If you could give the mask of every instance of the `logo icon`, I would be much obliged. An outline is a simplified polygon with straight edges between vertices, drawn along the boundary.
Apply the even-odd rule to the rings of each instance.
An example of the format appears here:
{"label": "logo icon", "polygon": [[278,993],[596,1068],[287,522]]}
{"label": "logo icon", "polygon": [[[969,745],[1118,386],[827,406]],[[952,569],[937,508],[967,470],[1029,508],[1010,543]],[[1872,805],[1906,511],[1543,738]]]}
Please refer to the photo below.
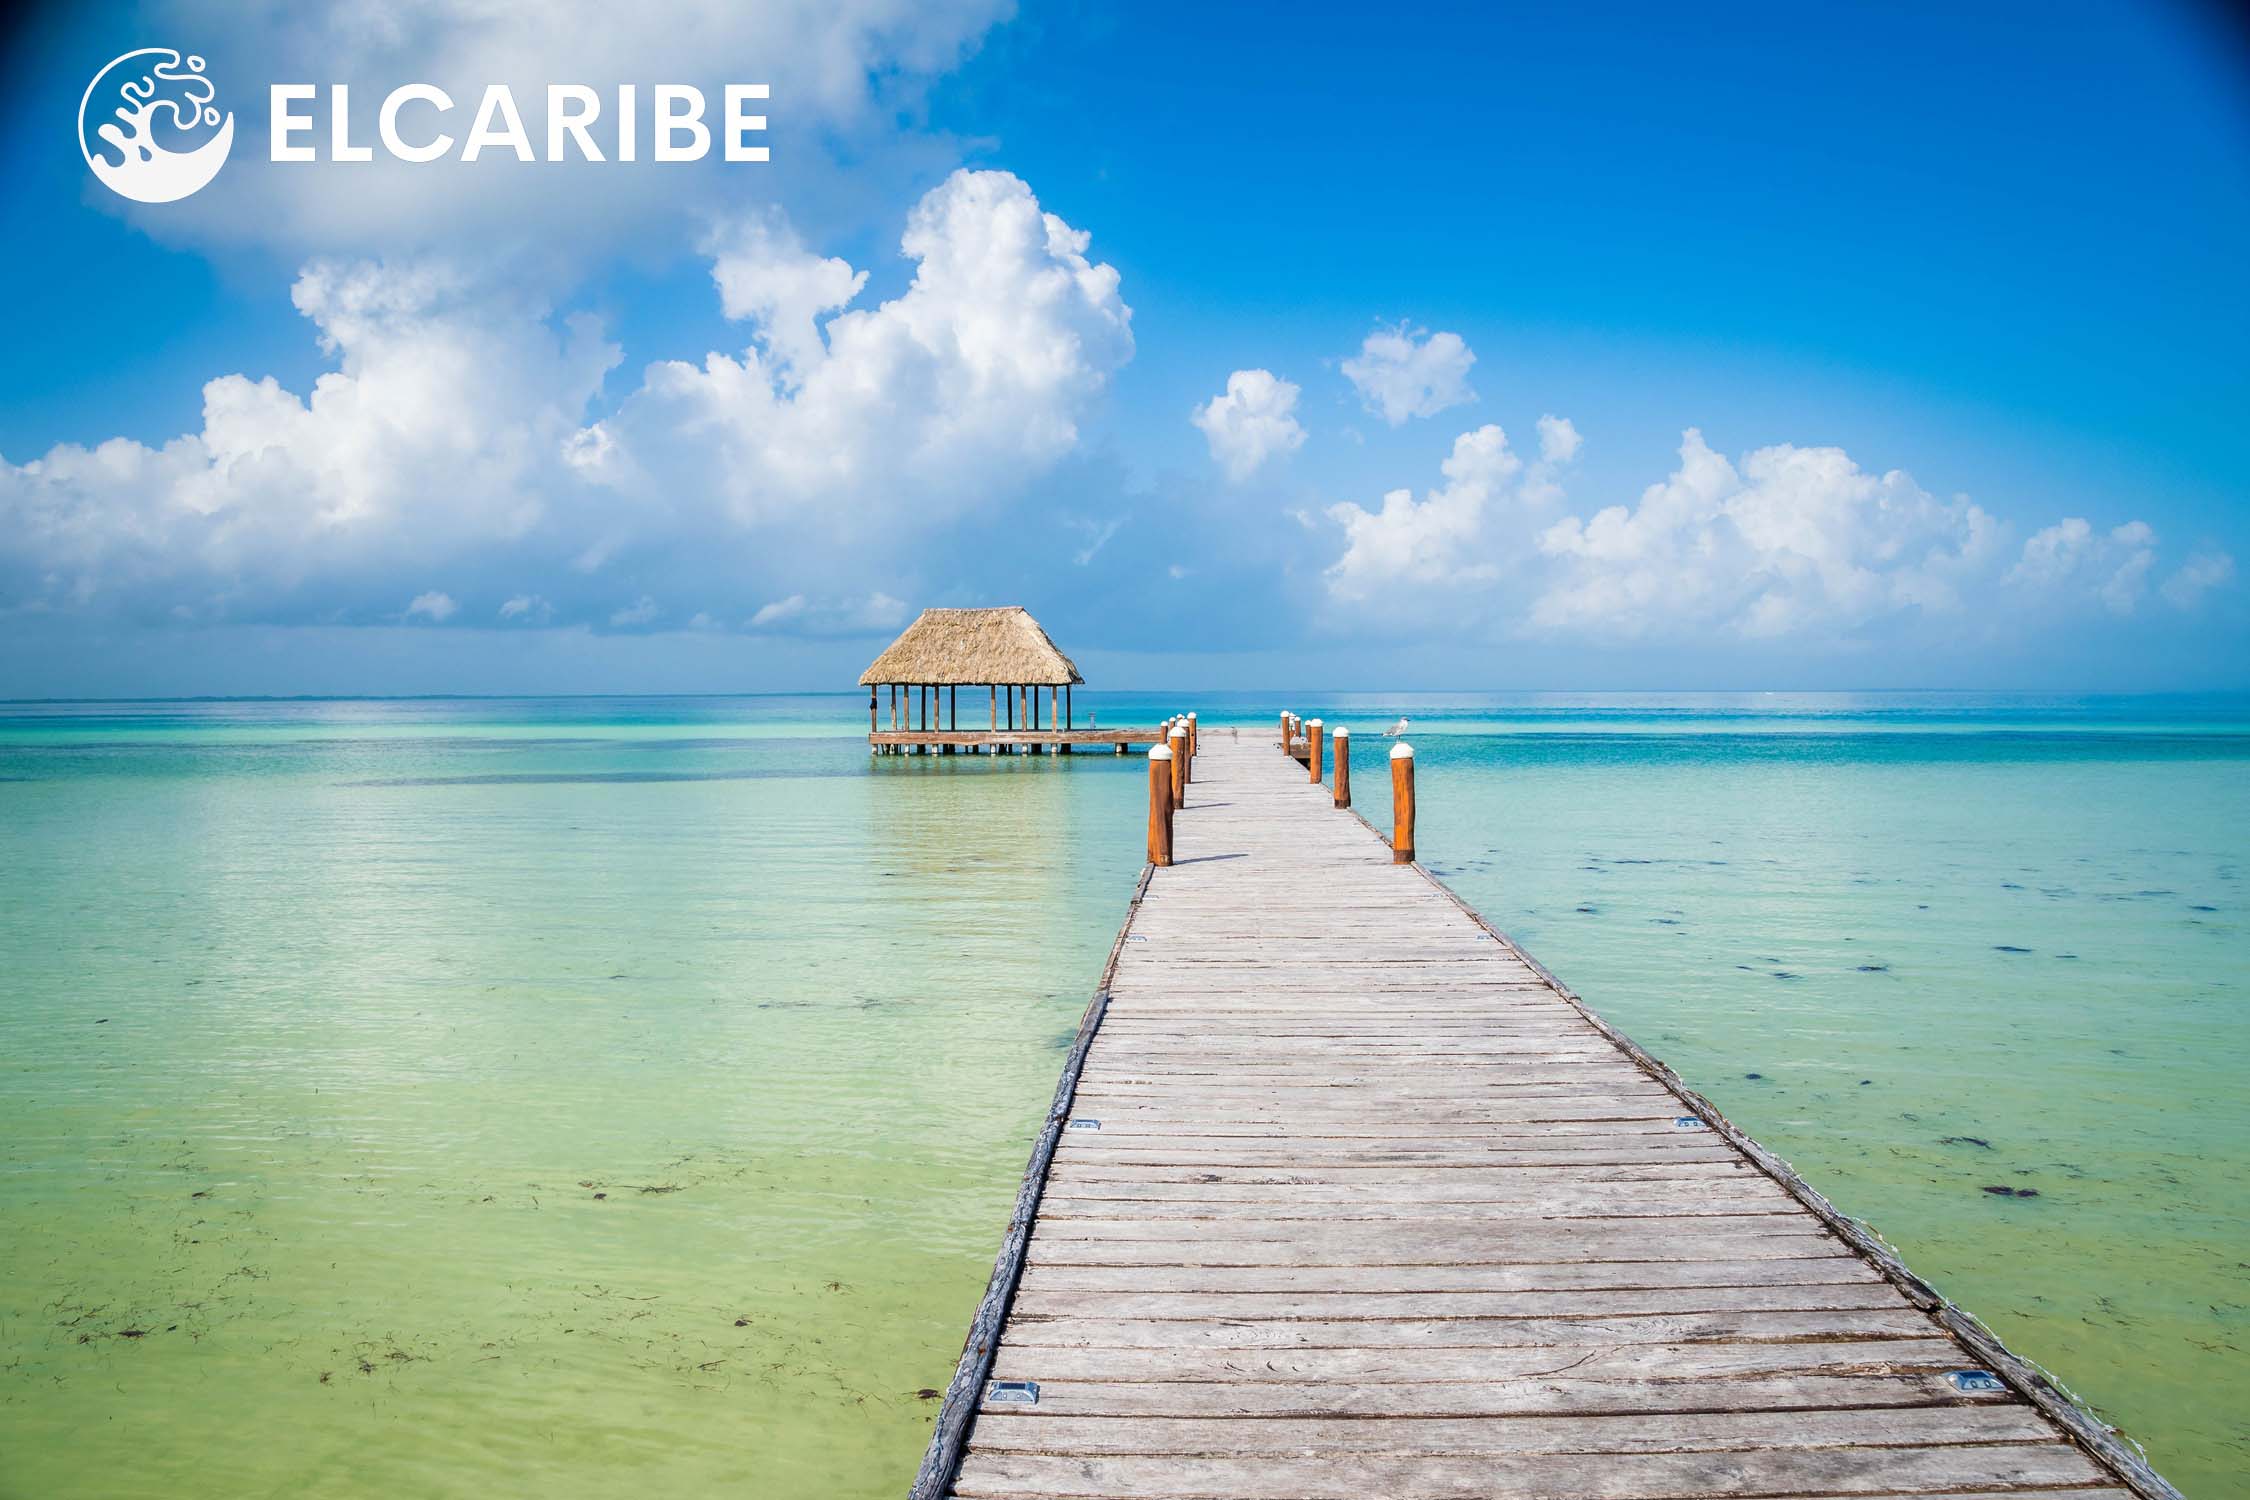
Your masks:
{"label": "logo icon", "polygon": [[98,73],[82,98],[78,123],[81,150],[91,170],[114,193],[142,203],[164,203],[186,198],[211,182],[227,159],[234,135],[235,116],[214,109],[215,87],[205,75],[206,59],[167,48],[143,48],[115,58]]}

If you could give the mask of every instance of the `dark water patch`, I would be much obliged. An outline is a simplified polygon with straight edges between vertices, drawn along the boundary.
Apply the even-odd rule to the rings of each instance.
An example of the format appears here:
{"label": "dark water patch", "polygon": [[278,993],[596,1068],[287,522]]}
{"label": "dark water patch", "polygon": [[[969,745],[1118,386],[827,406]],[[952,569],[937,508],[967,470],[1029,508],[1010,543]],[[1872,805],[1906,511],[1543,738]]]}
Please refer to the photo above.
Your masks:
{"label": "dark water patch", "polygon": [[470,775],[385,778],[345,782],[341,786],[356,788],[394,788],[456,786],[622,784],[736,781],[774,779],[841,779],[865,774],[862,770],[826,770],[801,768],[690,772],[667,772],[499,773]]}
{"label": "dark water patch", "polygon": [[1862,964],[1855,967],[1857,972],[1866,973],[1888,973],[1890,966],[1886,964]]}
{"label": "dark water patch", "polygon": [[1746,1080],[1753,1081],[1764,1081],[1764,1074],[1757,1072],[1748,1072],[1743,1075]]}
{"label": "dark water patch", "polygon": [[1786,970],[1775,970],[1771,972],[1771,977],[1786,981],[1792,981],[1801,977],[1798,973]]}
{"label": "dark water patch", "polygon": [[1988,1150],[1993,1149],[1989,1140],[1980,1137],[1964,1135],[1940,1137],[1940,1144],[1955,1145],[1969,1145]]}
{"label": "dark water patch", "polygon": [[2040,1196],[2039,1190],[2031,1188],[2018,1188],[2001,1185],[1986,1185],[1980,1189],[1984,1194],[2007,1198],[2035,1198]]}
{"label": "dark water patch", "polygon": [[1596,914],[1599,910],[1596,906],[1589,904],[1585,904],[1574,907],[1574,911],[1580,914]]}
{"label": "dark water patch", "polygon": [[2193,904],[2188,909],[2192,911],[2204,913],[2215,913],[2219,910],[2216,906],[2204,904]]}
{"label": "dark water patch", "polygon": [[2001,888],[2007,890],[2020,891],[2026,888],[2020,884],[2012,882],[2001,882]]}
{"label": "dark water patch", "polygon": [[2059,960],[2076,961],[2079,959],[2079,955],[2072,953],[2058,953],[2053,956]]}
{"label": "dark water patch", "polygon": [[2003,944],[1997,944],[1993,946],[1993,951],[2019,955],[2031,953],[2035,950],[2019,946]]}
{"label": "dark water patch", "polygon": [[1664,917],[1650,919],[1654,925],[1675,926],[1681,925],[1679,919]]}

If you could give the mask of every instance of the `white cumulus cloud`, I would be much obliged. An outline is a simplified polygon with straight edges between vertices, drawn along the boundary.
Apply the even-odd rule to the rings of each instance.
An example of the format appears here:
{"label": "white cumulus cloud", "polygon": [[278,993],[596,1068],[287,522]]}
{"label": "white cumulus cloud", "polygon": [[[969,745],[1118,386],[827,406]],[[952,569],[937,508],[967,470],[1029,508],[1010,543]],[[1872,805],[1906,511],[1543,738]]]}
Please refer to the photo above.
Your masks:
{"label": "white cumulus cloud", "polygon": [[406,607],[405,613],[408,618],[420,617],[441,623],[458,612],[459,606],[455,600],[445,593],[437,591],[429,591],[416,596]]}
{"label": "white cumulus cloud", "polygon": [[1685,628],[1749,637],[1777,637],[1814,625],[1849,624],[1908,609],[1944,612],[1960,606],[1960,586],[1992,561],[2000,528],[1992,516],[1965,499],[1937,500],[1902,471],[1868,474],[1840,449],[1777,444],[1746,455],[1739,470],[1691,428],[1683,436],[1678,470],[1644,492],[1637,507],[1610,506],[1588,518],[1568,517],[1539,532],[1538,550],[1556,566],[1528,612],[1533,627],[1607,637],[1634,637]]}
{"label": "white cumulus cloud", "polygon": [[1205,435],[1211,454],[1232,482],[1242,483],[1271,458],[1294,451],[1302,444],[1307,434],[1294,415],[1301,388],[1263,369],[1236,370],[1229,376],[1225,391],[1193,411],[1190,421]]}
{"label": "white cumulus cloud", "polygon": [[2085,518],[2071,517],[2037,531],[2026,542],[2019,558],[2003,581],[2039,595],[2091,597],[2112,615],[2132,615],[2146,591],[2148,576],[2155,563],[2156,535],[2146,523],[2135,520],[2099,533]]}
{"label": "white cumulus cloud", "polygon": [[1426,417],[1475,399],[1467,378],[1476,358],[1459,334],[1448,332],[1431,333],[1402,324],[1376,330],[1366,337],[1358,354],[1341,362],[1341,371],[1357,390],[1366,409],[1396,428],[1415,417]]}
{"label": "white cumulus cloud", "polygon": [[1440,469],[1446,482],[1417,501],[1409,489],[1390,490],[1374,512],[1349,502],[1331,506],[1327,514],[1344,528],[1346,549],[1325,575],[1331,592],[1341,600],[1362,600],[1397,582],[1455,585],[1494,578],[1499,570],[1482,545],[1488,508],[1523,468],[1499,425],[1487,425],[1460,437]]}
{"label": "white cumulus cloud", "polygon": [[1565,464],[1575,458],[1582,445],[1582,439],[1574,424],[1567,418],[1546,414],[1539,418],[1537,423],[1542,461],[1554,464]]}
{"label": "white cumulus cloud", "polygon": [[520,542],[558,519],[553,459],[617,356],[589,321],[551,321],[542,308],[469,283],[445,263],[313,263],[297,279],[292,298],[339,364],[299,397],[270,377],[221,376],[204,385],[202,428],[155,447],[116,437],[90,449],[66,443],[21,466],[0,461],[0,594],[9,603],[115,604],[215,620],[375,608],[398,574],[489,547]]}
{"label": "white cumulus cloud", "polygon": [[584,472],[651,505],[683,493],[716,493],[742,524],[788,521],[839,535],[879,536],[902,522],[922,528],[958,514],[1053,463],[1076,445],[1079,414],[1133,352],[1130,318],[1114,268],[1088,259],[1090,236],[1042,210],[1027,185],[1004,171],[958,171],[923,198],[910,216],[901,247],[917,269],[904,293],[875,307],[834,310],[860,286],[848,267],[798,248],[769,221],[719,236],[714,272],[729,311],[749,324],[754,343],[738,357],[713,352],[700,364],[659,362],[616,416],[579,440]]}
{"label": "white cumulus cloud", "polygon": [[913,207],[902,241],[916,274],[896,298],[859,309],[860,274],[804,248],[787,225],[763,210],[708,239],[718,297],[752,341],[742,355],[653,364],[606,419],[587,422],[619,353],[589,318],[555,318],[538,301],[449,261],[312,262],[292,294],[337,366],[300,396],[274,381],[227,374],[205,385],[202,427],[156,447],[121,438],[0,465],[0,609],[75,609],[180,621],[389,621],[434,571],[450,579],[451,596],[515,624],[649,625],[659,596],[670,613],[744,619],[743,589],[843,602],[807,607],[803,629],[887,629],[900,606],[868,581],[910,580],[929,536],[972,511],[1002,508],[1077,444],[1079,419],[1132,351],[1131,318],[1113,269],[1088,257],[1089,237],[1041,209],[1027,185],[1003,172],[957,172]]}
{"label": "white cumulus cloud", "polygon": [[2182,610],[2194,608],[2208,592],[2230,583],[2235,575],[2235,564],[2230,554],[2199,552],[2191,555],[2183,566],[2165,580],[2160,590],[2167,602]]}

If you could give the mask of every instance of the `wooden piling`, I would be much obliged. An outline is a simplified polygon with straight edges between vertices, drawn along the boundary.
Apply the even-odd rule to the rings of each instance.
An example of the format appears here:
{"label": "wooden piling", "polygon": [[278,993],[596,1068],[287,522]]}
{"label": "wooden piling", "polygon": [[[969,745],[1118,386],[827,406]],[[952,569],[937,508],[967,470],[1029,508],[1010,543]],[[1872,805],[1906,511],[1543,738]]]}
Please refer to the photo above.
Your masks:
{"label": "wooden piling", "polygon": [[1392,749],[1390,757],[1394,814],[1393,859],[1394,864],[1412,864],[1415,859],[1415,788],[1414,751],[1410,744],[1402,740]]}
{"label": "wooden piling", "polygon": [[1348,726],[1339,726],[1333,737],[1334,781],[1334,804],[1338,809],[1350,808],[1349,769],[1349,755],[1350,733]]}
{"label": "wooden piling", "polygon": [[1200,750],[1198,717],[1196,713],[1192,711],[1187,715],[1189,731],[1189,746],[1191,755],[1198,754]]}
{"label": "wooden piling", "polygon": [[1324,721],[1317,717],[1307,721],[1306,728],[1308,779],[1312,784],[1319,784],[1324,778],[1323,735]]}
{"label": "wooden piling", "polygon": [[1184,806],[1186,737],[1185,730],[1175,722],[1167,732],[1168,756],[1171,762],[1170,773],[1174,808]]}
{"label": "wooden piling", "polygon": [[1150,864],[1160,867],[1171,866],[1172,860],[1174,794],[1171,750],[1159,744],[1149,751],[1149,803],[1147,845],[1147,857]]}

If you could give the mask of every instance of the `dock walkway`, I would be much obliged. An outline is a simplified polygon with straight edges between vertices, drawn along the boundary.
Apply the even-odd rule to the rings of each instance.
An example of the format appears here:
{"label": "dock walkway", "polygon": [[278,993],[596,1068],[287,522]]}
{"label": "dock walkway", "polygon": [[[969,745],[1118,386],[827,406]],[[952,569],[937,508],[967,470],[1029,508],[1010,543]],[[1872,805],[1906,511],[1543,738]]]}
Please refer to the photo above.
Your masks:
{"label": "dock walkway", "polygon": [[1070,1064],[915,1493],[919,1496],[1244,1500],[1453,1500],[1473,1496],[1614,1500],[1728,1496],[2117,1497],[2173,1493],[2138,1460],[1669,1074],[1607,1027],[1418,867],[1393,865],[1387,844],[1282,754],[1271,730],[1205,730],[1170,867],[1149,871]]}

